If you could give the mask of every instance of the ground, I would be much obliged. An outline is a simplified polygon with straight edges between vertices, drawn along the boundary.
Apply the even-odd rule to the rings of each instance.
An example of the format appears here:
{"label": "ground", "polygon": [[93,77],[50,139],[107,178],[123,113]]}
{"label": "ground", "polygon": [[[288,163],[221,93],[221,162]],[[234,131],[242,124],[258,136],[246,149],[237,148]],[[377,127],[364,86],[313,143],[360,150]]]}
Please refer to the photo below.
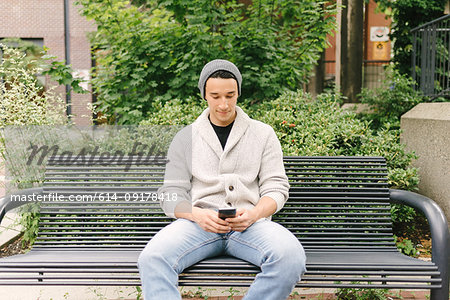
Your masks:
{"label": "ground", "polygon": [[29,248],[29,244],[23,242],[22,238],[22,234],[7,243],[0,248],[0,258],[17,254],[25,253],[28,249]]}
{"label": "ground", "polygon": [[423,215],[417,215],[415,219],[412,223],[405,223],[395,224],[394,228],[394,232],[398,237],[400,242],[406,239],[410,240],[419,253],[417,257],[425,259],[431,259],[431,237],[428,223]]}

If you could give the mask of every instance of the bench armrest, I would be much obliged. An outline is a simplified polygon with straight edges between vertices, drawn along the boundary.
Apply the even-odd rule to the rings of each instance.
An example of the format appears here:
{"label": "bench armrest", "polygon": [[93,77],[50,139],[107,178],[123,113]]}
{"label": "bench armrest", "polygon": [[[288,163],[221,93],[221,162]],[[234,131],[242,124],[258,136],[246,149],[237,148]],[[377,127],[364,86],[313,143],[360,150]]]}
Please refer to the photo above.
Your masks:
{"label": "bench armrest", "polygon": [[[32,188],[21,190],[15,193],[8,195],[7,195],[2,198],[0,198],[0,223],[5,215],[8,211],[15,208],[28,203],[33,202],[32,198],[27,196],[41,194],[42,194],[44,188],[40,187],[35,187],[37,188]],[[17,196],[21,197],[21,201],[18,201],[13,198],[17,197]]]}
{"label": "bench armrest", "polygon": [[432,242],[432,261],[438,266],[443,282],[442,281],[443,286],[447,285],[446,288],[448,292],[450,261],[449,257],[450,255],[450,237],[448,225],[445,215],[441,208],[431,199],[413,192],[405,191],[404,190],[390,189],[390,199],[392,203],[408,205],[422,212],[427,219],[430,227]]}

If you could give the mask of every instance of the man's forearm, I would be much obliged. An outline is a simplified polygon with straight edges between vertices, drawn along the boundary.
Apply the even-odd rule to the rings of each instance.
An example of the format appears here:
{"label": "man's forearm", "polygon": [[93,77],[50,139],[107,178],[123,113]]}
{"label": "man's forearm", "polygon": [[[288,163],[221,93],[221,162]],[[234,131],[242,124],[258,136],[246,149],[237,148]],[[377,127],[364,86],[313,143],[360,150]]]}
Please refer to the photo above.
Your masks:
{"label": "man's forearm", "polygon": [[182,218],[190,220],[190,221],[194,221],[193,215],[194,211],[200,209],[196,207],[193,207],[191,203],[181,202],[181,203],[177,205],[175,209],[174,216],[177,218]]}
{"label": "man's forearm", "polygon": [[269,217],[275,213],[277,209],[277,204],[275,200],[269,197],[265,196],[259,200],[257,204],[257,205],[251,210],[255,212],[257,219]]}
{"label": "man's forearm", "polygon": [[201,208],[193,207],[191,212],[175,212],[175,217],[178,218],[183,218],[192,221],[194,221],[193,214],[195,209],[199,209]]}

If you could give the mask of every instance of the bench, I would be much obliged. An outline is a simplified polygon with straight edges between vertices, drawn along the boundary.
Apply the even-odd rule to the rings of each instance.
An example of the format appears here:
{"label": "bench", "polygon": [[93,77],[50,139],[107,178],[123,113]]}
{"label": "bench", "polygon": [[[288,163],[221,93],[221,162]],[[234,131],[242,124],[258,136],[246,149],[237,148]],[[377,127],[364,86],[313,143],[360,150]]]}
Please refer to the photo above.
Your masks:
{"label": "bench", "polygon": [[[411,192],[388,189],[386,159],[379,157],[285,157],[284,162],[291,186],[289,198],[284,208],[273,216],[273,220],[287,227],[302,242],[307,254],[307,272],[296,287],[403,289],[430,289],[432,299],[449,299],[449,234],[447,221],[441,209],[430,199]],[[40,220],[37,238],[30,252],[0,259],[0,285],[103,285],[134,286],[140,285],[136,261],[141,250],[152,236],[171,221],[162,212],[153,196],[163,179],[165,160],[148,157],[137,162],[135,157],[126,157],[106,166],[100,157],[91,158],[89,162],[79,158],[67,163],[64,158],[56,156],[48,160],[43,187],[20,191],[14,196],[10,195],[0,200],[0,221],[7,211],[24,203],[16,200],[47,195],[40,203]],[[399,203],[411,206],[424,213],[429,222],[432,239],[432,261],[428,262],[403,255],[397,249],[394,242],[390,212],[390,203]],[[179,277],[179,286],[237,287],[249,286],[260,268],[241,260],[224,256],[204,260],[185,270]]]}

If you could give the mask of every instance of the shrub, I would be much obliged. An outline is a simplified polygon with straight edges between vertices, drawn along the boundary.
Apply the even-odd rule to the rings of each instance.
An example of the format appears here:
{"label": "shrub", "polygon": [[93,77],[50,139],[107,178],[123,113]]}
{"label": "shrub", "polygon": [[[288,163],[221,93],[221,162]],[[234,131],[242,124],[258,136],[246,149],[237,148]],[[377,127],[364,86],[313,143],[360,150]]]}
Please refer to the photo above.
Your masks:
{"label": "shrub", "polygon": [[247,6],[234,0],[216,1],[201,0],[145,1],[146,5],[138,7],[128,1],[118,0],[78,0],[82,14],[96,22],[97,30],[91,37],[91,42],[95,50],[94,54],[97,64],[94,70],[92,84],[97,95],[99,110],[108,116],[110,123],[135,124],[149,116],[154,102],[198,96],[197,79],[203,65],[212,59],[221,58],[233,61],[241,70],[243,77],[242,95],[257,101],[261,101],[276,98],[283,90],[300,88],[326,45],[326,37],[334,28],[334,18],[328,17],[335,13],[336,6],[328,1],[296,1],[288,0],[278,1],[258,0]]}
{"label": "shrub", "polygon": [[1,99],[0,112],[0,128],[10,125],[24,125],[63,124],[66,120],[64,116],[63,103],[62,99],[50,89],[46,91],[43,87],[37,80],[35,75],[41,73],[42,69],[38,67],[35,60],[29,60],[24,53],[16,49],[0,44],[3,49],[3,57],[0,63],[0,76],[2,79],[0,82]]}
{"label": "shrub", "polygon": [[156,102],[152,104],[152,109],[153,113],[149,117],[144,120],[140,122],[140,125],[186,125],[190,124],[196,120],[196,119],[208,105],[207,104],[206,100],[199,100],[195,97],[189,97],[186,101],[182,101],[178,99],[170,101],[164,104],[160,102]]}
{"label": "shrub", "polygon": [[413,87],[415,83],[410,77],[401,74],[396,70],[389,66],[386,71],[387,76],[380,87],[375,89],[370,89],[364,88],[359,96],[362,103],[368,104],[370,108],[369,112],[361,114],[360,117],[371,122],[371,128],[378,129],[385,127],[398,129],[400,126],[400,117],[405,113],[424,100],[423,97],[419,91],[415,91]]}
{"label": "shrub", "polygon": [[338,300],[378,300],[393,299],[389,296],[394,296],[389,293],[388,289],[380,289],[360,288],[338,288],[335,294]]}
{"label": "shrub", "polygon": [[[355,113],[351,111],[343,110],[340,106],[341,101],[338,96],[331,94],[320,94],[315,101],[310,95],[297,90],[297,92],[287,92],[274,101],[251,107],[250,112],[252,116],[272,126],[279,137],[285,155],[303,155],[307,156],[320,155],[329,156],[333,155],[356,156],[381,156],[386,158],[388,170],[388,181],[391,188],[405,189],[413,191],[417,189],[418,181],[417,169],[409,166],[415,155],[405,152],[405,146],[400,143],[399,130],[390,130],[385,128],[378,131],[371,129],[368,121],[358,119]],[[414,209],[401,205],[392,205],[391,212],[394,222],[408,222],[416,215]]]}
{"label": "shrub", "polygon": [[[40,74],[42,70],[38,65],[37,60],[28,58],[22,51],[0,44],[3,51],[3,56],[0,62],[0,129],[4,129],[10,125],[44,125],[63,124],[67,121],[64,115],[64,103],[60,97],[51,89],[46,91],[36,78],[36,74]],[[22,153],[11,153],[6,151],[6,141],[2,131],[0,133],[0,154],[4,162],[8,162],[8,169],[12,174],[12,184],[19,188],[27,188],[41,183],[42,177],[38,176],[34,173],[23,174],[30,170],[22,165],[15,165],[14,163]],[[22,207],[20,223],[24,226],[25,232],[23,237],[25,242],[31,242],[35,239],[38,227],[39,212],[36,205],[32,203],[31,207]]]}
{"label": "shrub", "polygon": [[[418,182],[417,170],[410,167],[411,160],[415,158],[413,154],[405,152],[404,146],[399,142],[399,130],[381,130],[377,132],[371,129],[367,121],[359,120],[353,112],[341,109],[340,105],[341,101],[338,96],[331,94],[320,94],[315,101],[309,94],[298,91],[296,92],[286,92],[274,101],[251,105],[244,103],[239,104],[252,117],[272,126],[278,137],[285,155],[324,156],[338,155],[349,156],[383,156],[387,159],[389,183],[391,187],[410,190],[416,190]],[[141,124],[182,124],[186,125],[192,123],[207,105],[205,101],[201,102],[191,98],[184,102],[176,100],[157,107],[158,111],[154,113]]]}
{"label": "shrub", "polygon": [[[410,190],[416,190],[418,182],[417,169],[409,167],[414,155],[405,151],[404,146],[400,143],[398,130],[389,130],[385,128],[377,132],[370,128],[368,121],[358,119],[354,112],[343,110],[340,106],[341,100],[338,96],[331,94],[320,94],[315,101],[309,94],[299,91],[295,92],[286,92],[274,101],[251,105],[247,102],[238,103],[252,117],[272,126],[278,137],[285,155],[324,156],[340,155],[347,156],[383,156],[387,159],[389,187]],[[207,105],[204,101],[199,101],[191,98],[184,102],[178,100],[154,107],[159,110],[153,114],[141,124],[181,124],[186,125],[192,123]],[[414,210],[406,206],[392,205],[391,212],[394,222],[409,222],[416,216]]]}
{"label": "shrub", "polygon": [[[6,142],[15,143],[13,136],[7,141],[4,136],[12,126],[37,125],[45,125],[64,124],[67,120],[64,114],[64,102],[52,89],[46,90],[36,78],[36,74],[41,73],[42,69],[39,65],[37,59],[32,59],[20,50],[0,44],[0,46],[3,50],[3,57],[0,63],[0,96],[1,100],[0,111],[0,129],[4,129],[0,134],[0,154],[5,162],[9,162],[9,171],[12,172],[12,180],[18,188],[26,188],[39,183],[39,179],[33,178],[32,174],[23,174],[21,168],[24,166],[16,166],[11,162],[15,162],[21,153],[6,153]],[[36,139],[43,138],[38,136]]]}
{"label": "shrub", "polygon": [[354,112],[343,110],[340,106],[341,100],[334,94],[320,94],[315,101],[309,94],[298,91],[296,92],[286,92],[276,100],[251,107],[249,111],[252,116],[272,126],[277,134],[282,146],[285,155],[325,156],[332,155],[355,156],[382,156],[386,158],[389,171],[389,183],[391,187],[412,190],[416,189],[418,182],[416,170],[409,167],[414,155],[410,153],[406,153],[404,147],[399,140],[399,131],[383,129],[377,132],[371,129],[368,122],[357,118]]}

